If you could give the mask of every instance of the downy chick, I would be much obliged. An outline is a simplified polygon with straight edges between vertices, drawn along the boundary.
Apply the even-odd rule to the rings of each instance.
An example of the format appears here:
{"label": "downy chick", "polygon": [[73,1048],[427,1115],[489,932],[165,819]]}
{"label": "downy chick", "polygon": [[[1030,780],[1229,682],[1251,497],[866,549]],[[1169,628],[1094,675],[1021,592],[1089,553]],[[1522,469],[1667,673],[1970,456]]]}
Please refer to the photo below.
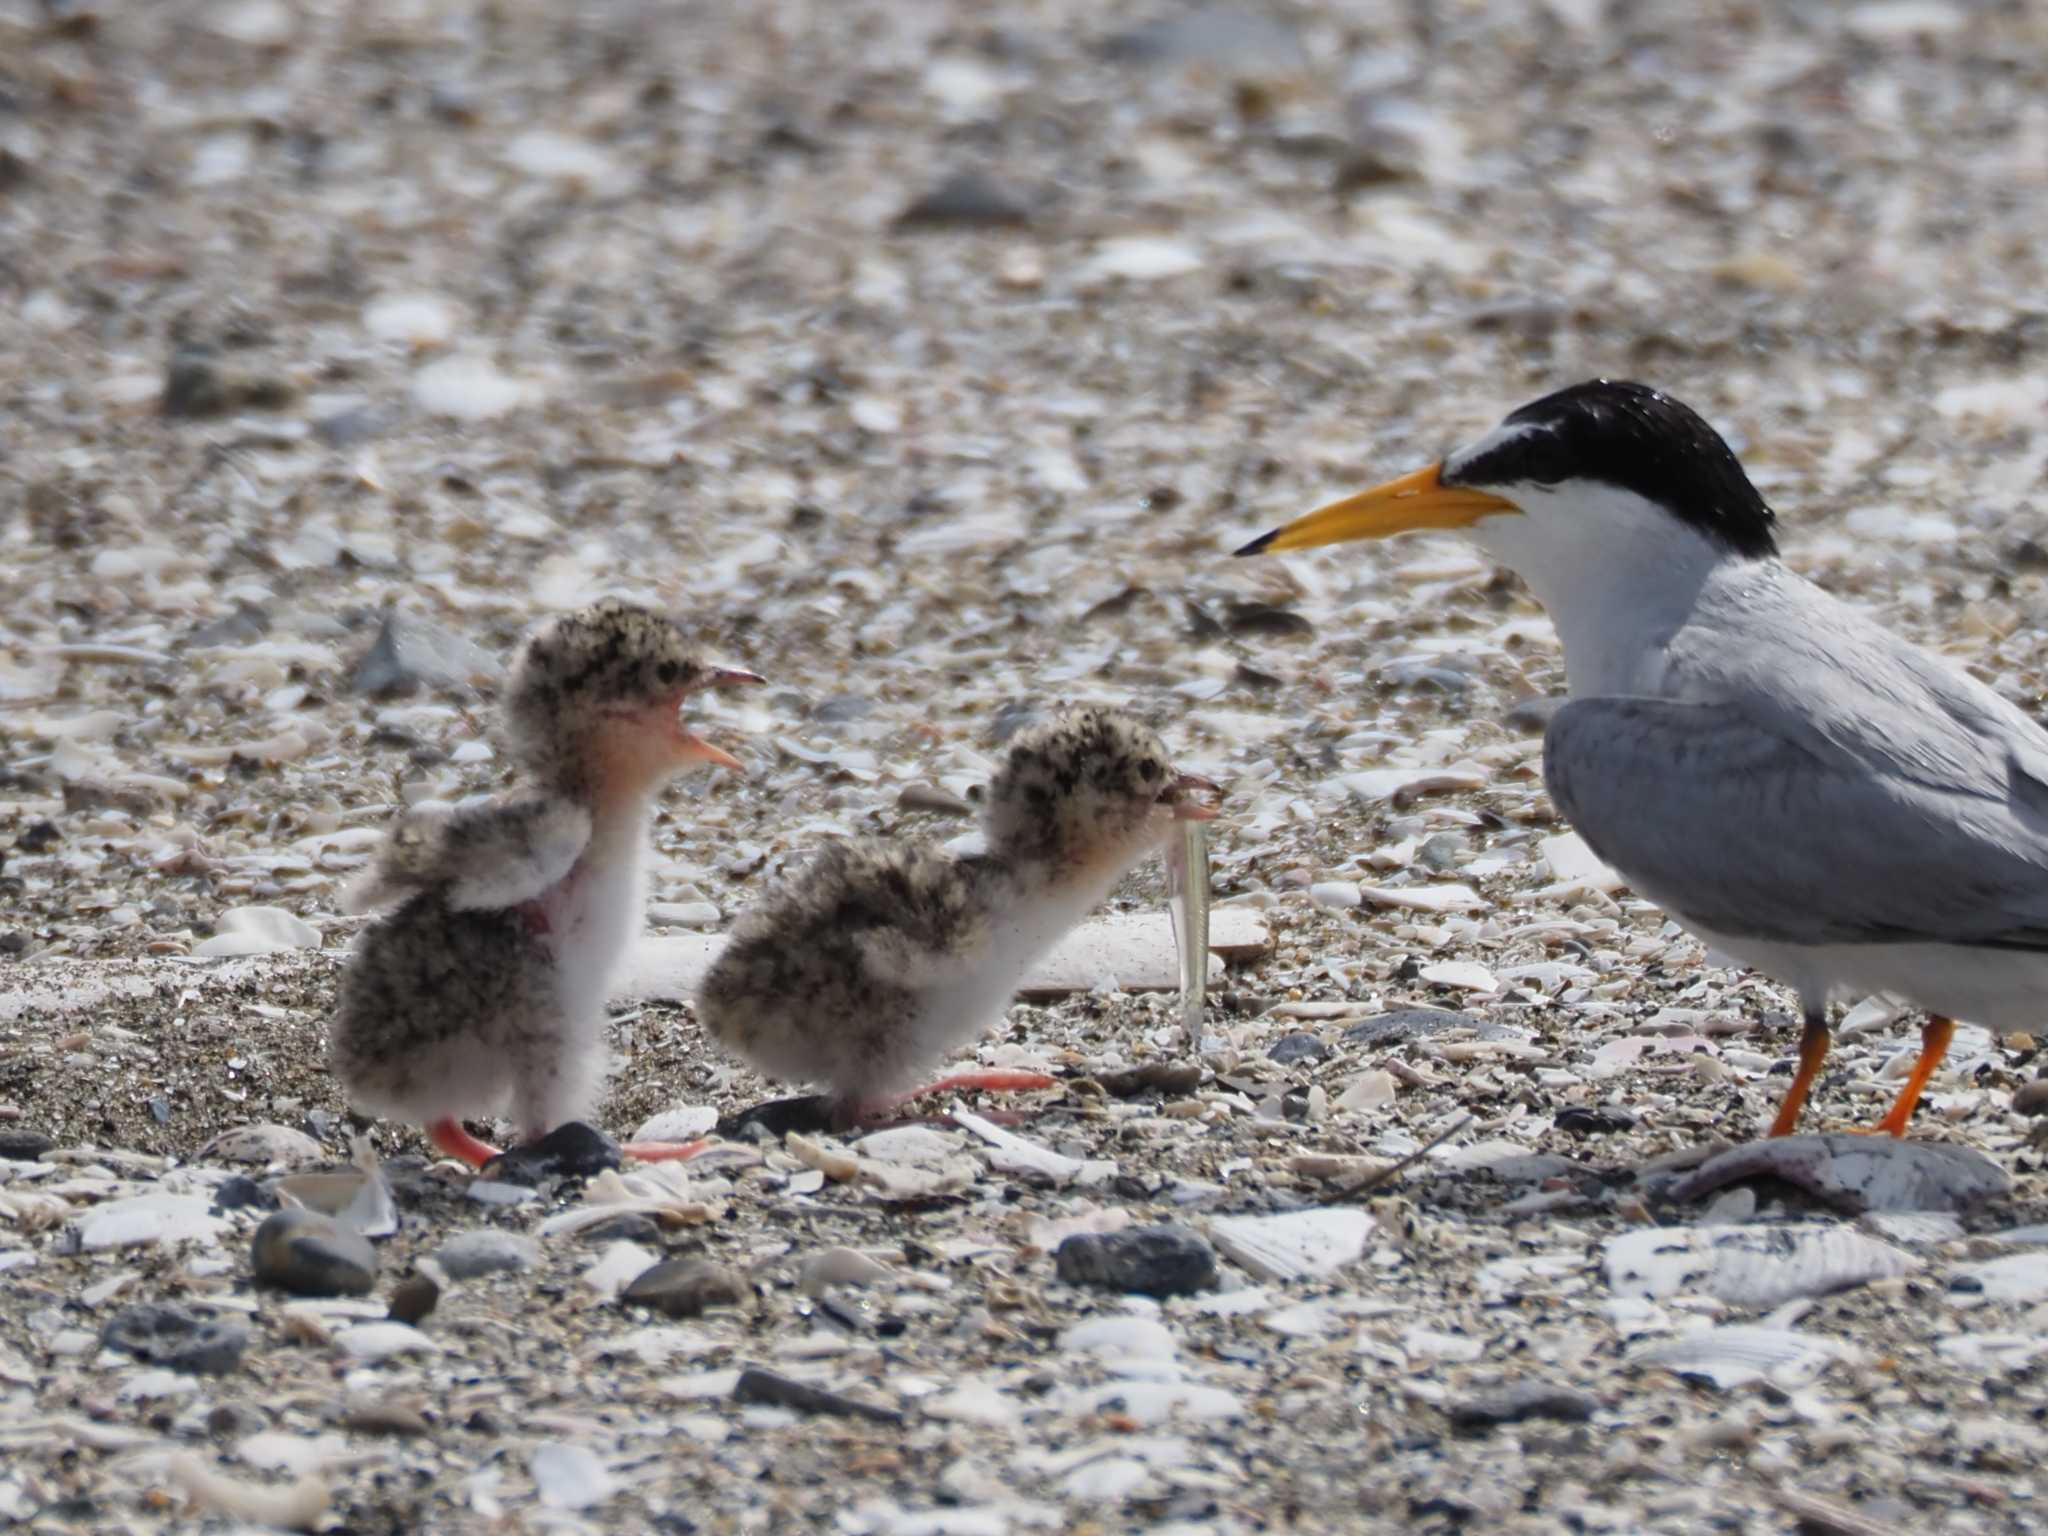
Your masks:
{"label": "downy chick", "polygon": [[437,1148],[479,1166],[497,1152],[462,1129],[461,1119],[510,1111],[524,1140],[590,1112],[604,1073],[604,1005],[616,964],[645,917],[644,856],[653,801],[672,776],[697,763],[742,766],[686,728],[677,711],[691,692],[760,680],[751,672],[707,666],[670,619],[609,598],[550,622],[523,646],[502,709],[503,733],[522,786],[478,805],[401,818],[372,864],[342,897],[347,912],[393,908],[362,935],[345,974],[331,1031],[330,1060],[358,1109],[424,1126]]}
{"label": "downy chick", "polygon": [[826,1083],[842,1126],[879,1116],[904,1098],[952,1087],[1010,1088],[1050,1086],[1040,1074],[966,1073],[903,1095],[919,1073],[999,1020],[1027,968],[1102,901],[1121,874],[1162,843],[1177,819],[1213,819],[1216,809],[1192,796],[1216,786],[1174,770],[1159,738],[1140,722],[1111,708],[1070,708],[1020,733],[987,793],[985,854],[960,858],[931,844],[869,838],[832,842],[740,919],[695,1000],[698,1018],[713,1038],[772,1078]]}

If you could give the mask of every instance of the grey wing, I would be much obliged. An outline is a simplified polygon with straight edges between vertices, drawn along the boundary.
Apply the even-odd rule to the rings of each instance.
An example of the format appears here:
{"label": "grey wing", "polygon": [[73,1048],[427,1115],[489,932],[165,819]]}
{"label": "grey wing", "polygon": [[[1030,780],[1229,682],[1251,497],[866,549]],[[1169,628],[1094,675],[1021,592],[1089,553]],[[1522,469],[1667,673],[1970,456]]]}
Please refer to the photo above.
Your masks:
{"label": "grey wing", "polygon": [[2048,788],[2029,777],[2020,743],[2002,757],[1976,739],[1950,752],[1858,751],[1760,707],[1628,698],[1575,699],[1555,714],[1545,736],[1545,779],[1556,805],[1591,848],[1642,893],[1682,918],[1720,935],[1796,943],[1929,942],[2048,949]]}
{"label": "grey wing", "polygon": [[459,911],[505,909],[539,896],[568,874],[592,835],[589,813],[573,802],[553,796],[529,796],[434,813],[409,813],[395,826],[370,867],[343,892],[342,910],[359,913],[429,890],[440,890],[449,908]]}

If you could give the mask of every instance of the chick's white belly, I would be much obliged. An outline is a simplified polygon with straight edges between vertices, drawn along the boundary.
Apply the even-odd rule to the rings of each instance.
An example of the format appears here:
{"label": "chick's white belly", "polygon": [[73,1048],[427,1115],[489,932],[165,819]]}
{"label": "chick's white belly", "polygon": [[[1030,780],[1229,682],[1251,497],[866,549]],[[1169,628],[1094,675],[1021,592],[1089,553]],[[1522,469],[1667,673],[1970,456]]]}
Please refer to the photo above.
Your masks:
{"label": "chick's white belly", "polygon": [[1800,945],[1718,934],[1687,922],[1687,929],[1717,950],[1799,991],[1803,1002],[1830,1000],[1852,1002],[1877,993],[1891,993],[1928,1012],[2002,1031],[2036,1027],[2048,1016],[2048,954],[2032,951],[1926,943],[1891,943]]}

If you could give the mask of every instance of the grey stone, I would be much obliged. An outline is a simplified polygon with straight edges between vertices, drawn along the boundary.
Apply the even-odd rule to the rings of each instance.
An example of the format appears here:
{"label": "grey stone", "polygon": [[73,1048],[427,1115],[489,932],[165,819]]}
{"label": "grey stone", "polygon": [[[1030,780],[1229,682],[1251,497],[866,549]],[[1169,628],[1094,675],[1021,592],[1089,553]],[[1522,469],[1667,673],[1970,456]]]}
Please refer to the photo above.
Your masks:
{"label": "grey stone", "polygon": [[257,1281],[309,1296],[367,1295],[374,1283],[377,1267],[376,1251],[361,1234],[320,1213],[303,1209],[287,1209],[271,1215],[258,1227],[252,1242],[252,1264]]}
{"label": "grey stone", "polygon": [[1391,1011],[1363,1020],[1347,1028],[1343,1038],[1352,1045],[1382,1046],[1459,1030],[1470,1030],[1480,1039],[1494,1038],[1507,1032],[1502,1027],[1469,1014],[1447,1010],[1424,1008],[1410,1008]]}
{"label": "grey stone", "polygon": [[1216,1256],[1208,1242],[1193,1232],[1167,1223],[1157,1226],[1097,1234],[1075,1234],[1061,1243],[1054,1256],[1059,1279],[1069,1284],[1130,1293],[1164,1296],[1192,1293],[1204,1289],[1216,1279]]}
{"label": "grey stone", "polygon": [[223,1374],[236,1368],[249,1341],[249,1330],[241,1323],[204,1318],[181,1306],[152,1303],[125,1307],[106,1323],[101,1339],[108,1348],[125,1352],[140,1360],[190,1374]]}
{"label": "grey stone", "polygon": [[1273,1044],[1268,1053],[1271,1060],[1279,1064],[1288,1064],[1305,1060],[1321,1060],[1329,1054],[1329,1047],[1316,1035],[1306,1031],[1296,1031],[1283,1036]]}
{"label": "grey stone", "polygon": [[696,1317],[708,1307],[740,1304],[746,1294],[741,1278],[723,1266],[702,1258],[683,1258],[656,1263],[629,1283],[620,1297],[623,1303],[648,1306],[674,1318]]}
{"label": "grey stone", "polygon": [[441,1244],[434,1252],[434,1259],[451,1279],[470,1279],[494,1273],[530,1269],[540,1260],[540,1245],[532,1238],[518,1233],[487,1228],[458,1233]]}
{"label": "grey stone", "polygon": [[1448,1404],[1446,1411],[1453,1427],[1463,1430],[1476,1430],[1538,1418],[1581,1423],[1591,1418],[1600,1406],[1598,1399],[1562,1386],[1529,1380]]}

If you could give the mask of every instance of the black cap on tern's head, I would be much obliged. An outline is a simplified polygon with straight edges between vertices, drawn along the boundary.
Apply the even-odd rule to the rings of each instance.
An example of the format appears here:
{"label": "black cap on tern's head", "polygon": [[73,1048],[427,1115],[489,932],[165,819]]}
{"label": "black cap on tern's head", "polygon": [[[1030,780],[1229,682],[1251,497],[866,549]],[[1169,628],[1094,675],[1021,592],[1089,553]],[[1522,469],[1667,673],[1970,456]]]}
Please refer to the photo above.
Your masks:
{"label": "black cap on tern's head", "polygon": [[1718,432],[1684,403],[1640,383],[1599,379],[1570,386],[1522,407],[1486,437],[1419,471],[1331,504],[1256,539],[1236,552],[1243,555],[1388,535],[1420,528],[1465,528],[1485,518],[1520,515],[1537,497],[1553,503],[1568,497],[1573,486],[1598,486],[1632,493],[1739,557],[1775,556],[1775,518]]}

